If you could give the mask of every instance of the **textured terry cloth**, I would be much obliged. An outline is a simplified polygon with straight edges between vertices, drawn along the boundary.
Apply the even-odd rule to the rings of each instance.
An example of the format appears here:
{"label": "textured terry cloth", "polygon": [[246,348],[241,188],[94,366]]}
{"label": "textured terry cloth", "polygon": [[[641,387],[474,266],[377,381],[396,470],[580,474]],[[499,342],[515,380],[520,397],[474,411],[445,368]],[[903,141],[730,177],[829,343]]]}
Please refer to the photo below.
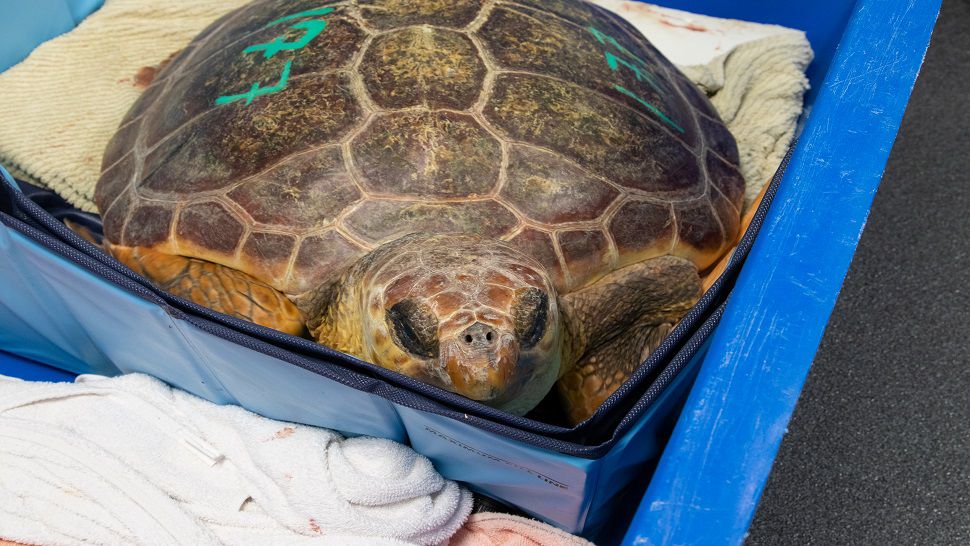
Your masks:
{"label": "textured terry cloth", "polygon": [[219,406],[172,388],[146,375],[132,374],[113,378],[80,375],[76,383],[27,382],[0,376],[0,537],[28,544],[225,544],[438,544],[452,536],[470,514],[472,499],[470,492],[441,477],[427,459],[407,447],[388,440],[362,437],[346,439],[330,430],[269,420],[234,406]]}
{"label": "textured terry cloth", "polygon": [[[145,67],[155,66],[183,47],[217,17],[243,4],[248,0],[107,0],[104,6],[81,23],[76,29],[38,47],[27,59],[0,76],[0,163],[25,180],[53,189],[83,211],[97,212],[92,199],[104,148],[139,93],[136,74]],[[810,46],[801,32],[779,27],[701,16],[626,0],[596,0],[600,4],[617,12],[637,26],[659,49],[713,94],[712,101],[738,140],[749,203],[776,169],[793,135],[807,85],[804,70],[811,58]]]}
{"label": "textured terry cloth", "polygon": [[[718,57],[708,64],[683,68],[684,73],[707,92],[712,102],[738,143],[741,171],[746,180],[745,209],[751,204],[774,173],[791,144],[802,109],[802,101],[809,84],[804,72],[813,57],[812,51],[802,33],[783,33],[740,45],[731,52]],[[771,67],[770,71],[751,67]]]}
{"label": "textured terry cloth", "polygon": [[448,542],[446,546],[592,546],[592,544],[584,539],[564,532],[541,522],[517,516],[497,513],[478,513],[471,516],[461,528]]}

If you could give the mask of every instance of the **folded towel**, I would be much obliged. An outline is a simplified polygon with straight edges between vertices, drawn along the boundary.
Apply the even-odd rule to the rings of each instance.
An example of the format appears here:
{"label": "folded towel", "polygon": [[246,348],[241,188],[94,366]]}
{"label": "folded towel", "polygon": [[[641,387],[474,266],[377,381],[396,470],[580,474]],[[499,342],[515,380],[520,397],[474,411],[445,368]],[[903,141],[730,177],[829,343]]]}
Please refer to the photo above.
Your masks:
{"label": "folded towel", "polygon": [[134,374],[118,377],[80,376],[75,384],[26,382],[0,376],[0,537],[28,544],[75,544],[83,541],[105,544],[439,544],[455,533],[471,511],[471,494],[438,474],[427,459],[404,446],[388,440],[361,437],[347,439],[329,430],[269,420],[234,406],[218,406],[168,386],[149,376]]}
{"label": "folded towel", "polygon": [[[93,196],[104,148],[140,91],[138,73],[161,62],[181,48],[212,21],[249,0],[107,0],[102,8],[82,22],[75,30],[39,46],[26,60],[0,75],[0,162],[22,179],[53,189],[83,211],[96,212]],[[749,203],[775,170],[791,140],[807,83],[803,72],[811,58],[811,49],[802,32],[778,27],[701,16],[627,0],[595,0],[625,17],[690,76],[713,94],[713,102],[738,140]],[[710,64],[710,70],[693,69]]]}
{"label": "folded towel", "polygon": [[472,515],[453,537],[448,541],[447,546],[593,546],[590,542],[569,534],[538,521],[512,515],[496,513],[478,513]]}
{"label": "folded towel", "polygon": [[741,171],[747,181],[761,181],[760,184],[747,183],[744,208],[752,204],[764,185],[772,176],[786,153],[793,138],[802,109],[802,99],[809,85],[804,73],[813,56],[802,33],[782,33],[744,44],[704,65],[683,67],[685,74],[707,92],[713,104],[738,142]]}

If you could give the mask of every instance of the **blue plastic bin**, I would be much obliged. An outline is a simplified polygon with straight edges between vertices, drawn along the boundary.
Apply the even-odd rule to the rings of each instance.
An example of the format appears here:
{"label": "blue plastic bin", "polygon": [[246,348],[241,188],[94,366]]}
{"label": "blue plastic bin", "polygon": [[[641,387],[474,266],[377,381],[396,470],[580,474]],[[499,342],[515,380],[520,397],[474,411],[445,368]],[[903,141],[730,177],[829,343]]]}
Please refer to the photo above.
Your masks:
{"label": "blue plastic bin", "polygon": [[[650,483],[625,537],[626,544],[734,544],[742,542],[866,220],[870,206],[926,50],[940,6],[940,0],[819,0],[797,4],[764,0],[656,0],[658,4],[718,16],[781,24],[806,31],[817,56],[808,73],[812,83],[797,145],[765,223],[735,286],[720,324],[698,356],[699,373],[675,429],[653,475],[641,478]],[[0,70],[15,62],[36,44],[65,30],[97,6],[99,0],[47,0],[30,3],[0,0]],[[0,352],[0,373],[44,380],[70,379],[70,374]],[[62,20],[54,30],[50,29],[56,13]]]}

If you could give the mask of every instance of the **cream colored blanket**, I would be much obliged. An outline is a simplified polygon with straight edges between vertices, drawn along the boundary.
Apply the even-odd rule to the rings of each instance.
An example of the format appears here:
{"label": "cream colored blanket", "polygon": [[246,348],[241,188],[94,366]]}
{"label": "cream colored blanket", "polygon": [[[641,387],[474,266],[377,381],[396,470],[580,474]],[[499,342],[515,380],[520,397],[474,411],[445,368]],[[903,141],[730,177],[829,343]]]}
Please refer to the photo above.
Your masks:
{"label": "cream colored blanket", "polygon": [[[0,75],[0,163],[23,179],[53,189],[82,210],[96,212],[93,197],[104,148],[127,111],[141,92],[136,73],[156,65],[181,48],[213,20],[250,0],[106,0],[105,5],[69,33],[42,44],[23,62]],[[804,34],[786,28],[705,17],[626,0],[595,0],[599,4],[626,17],[706,91],[738,142],[749,204],[778,165],[793,136],[807,83],[804,72],[813,55]]]}

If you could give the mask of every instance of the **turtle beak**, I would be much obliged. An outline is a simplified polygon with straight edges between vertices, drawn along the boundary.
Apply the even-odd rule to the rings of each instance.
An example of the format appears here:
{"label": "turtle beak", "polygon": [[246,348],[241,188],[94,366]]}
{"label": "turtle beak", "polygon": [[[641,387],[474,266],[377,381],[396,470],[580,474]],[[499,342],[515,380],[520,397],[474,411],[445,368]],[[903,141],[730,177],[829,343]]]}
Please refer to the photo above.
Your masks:
{"label": "turtle beak", "polygon": [[441,360],[453,385],[455,392],[477,401],[488,402],[496,400],[506,394],[514,376],[519,354],[518,344],[513,334],[499,331],[492,327],[477,321],[452,339],[441,344]]}

